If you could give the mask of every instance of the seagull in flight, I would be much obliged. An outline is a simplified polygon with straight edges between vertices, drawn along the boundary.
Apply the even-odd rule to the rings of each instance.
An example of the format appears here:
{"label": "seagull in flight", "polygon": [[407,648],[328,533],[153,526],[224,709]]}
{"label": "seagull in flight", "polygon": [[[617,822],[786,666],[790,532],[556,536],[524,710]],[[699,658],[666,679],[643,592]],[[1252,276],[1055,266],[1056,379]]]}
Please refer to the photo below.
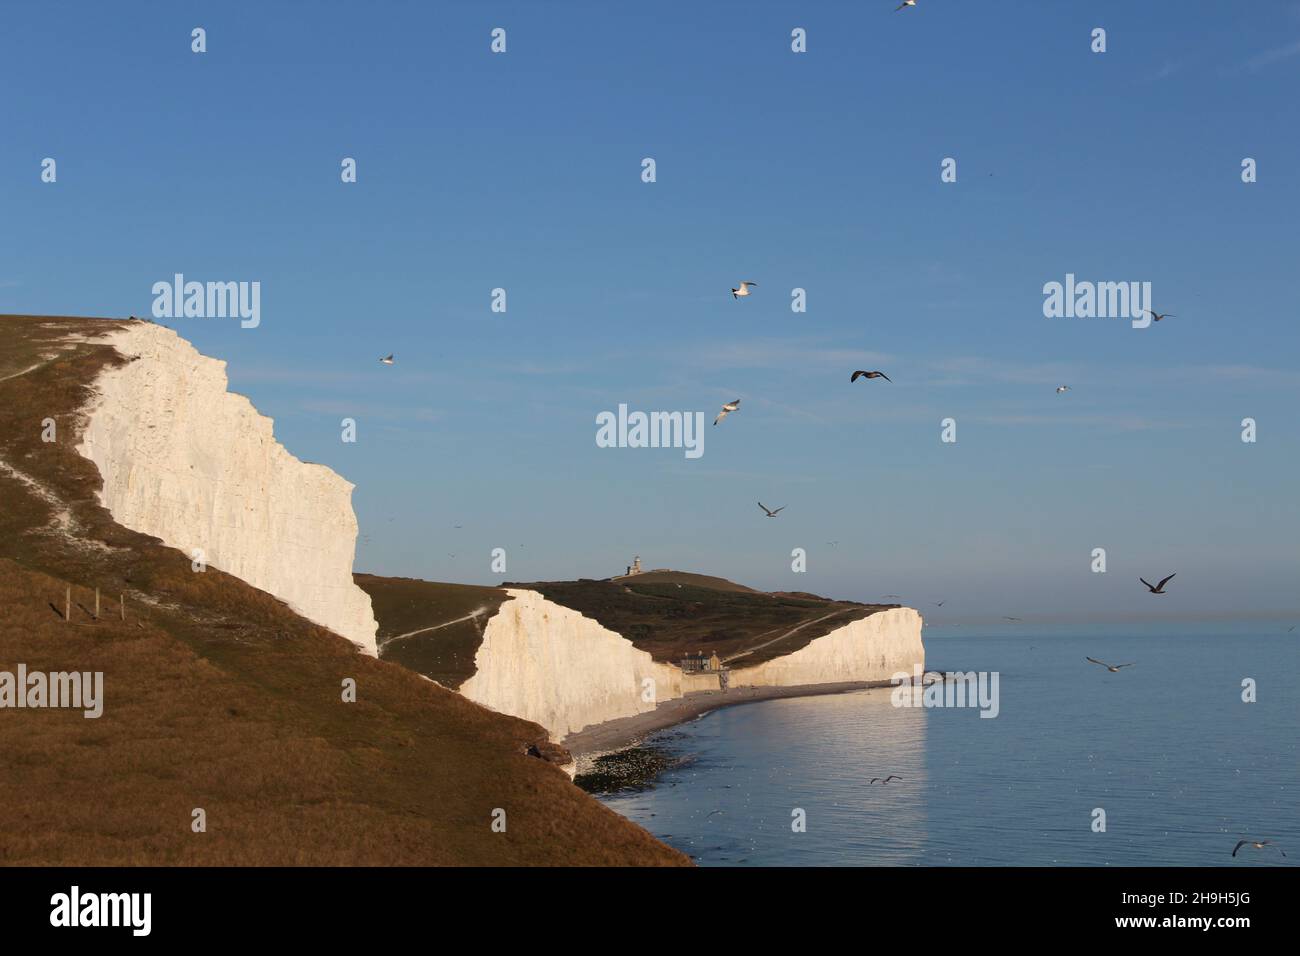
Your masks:
{"label": "seagull in flight", "polygon": [[716,418],[713,424],[715,426],[732,412],[736,411],[740,404],[740,399],[722,405],[722,410]]}
{"label": "seagull in flight", "polygon": [[1067,391],[1071,390],[1071,387],[1067,385],[1061,385],[1056,388],[1056,394],[1062,394]]}
{"label": "seagull in flight", "polygon": [[1086,657],[1086,660],[1090,662],[1107,668],[1108,671],[1112,673],[1117,673],[1122,667],[1134,666],[1134,663],[1129,663],[1117,665],[1111,665],[1099,660],[1090,657]]}
{"label": "seagull in flight", "polygon": [[902,780],[902,778],[892,774],[885,778],[871,778],[869,785],[873,784],[879,780],[883,785],[888,783],[893,780]]}
{"label": "seagull in flight", "polygon": [[1150,314],[1154,321],[1158,322],[1168,317],[1177,317],[1173,314],[1167,313],[1162,314],[1150,309],[1143,309],[1144,313]]}
{"label": "seagull in flight", "polygon": [[1161,580],[1157,585],[1153,586],[1143,578],[1138,579],[1149,589],[1150,593],[1157,594],[1162,594],[1166,593],[1163,589],[1168,581],[1175,576],[1176,572]]}
{"label": "seagull in flight", "polygon": [[[1231,855],[1235,858],[1241,847],[1249,845],[1256,849],[1262,849],[1272,845],[1271,841],[1267,840],[1258,841],[1248,840],[1241,840],[1236,845]],[[1281,848],[1277,848],[1283,857],[1287,857],[1285,853]]]}
{"label": "seagull in flight", "polygon": [[390,353],[387,357],[384,357],[379,360],[382,364],[388,365],[390,366],[394,364],[394,355]]}
{"label": "seagull in flight", "polygon": [[865,377],[868,379],[882,378],[889,382],[893,382],[886,374],[880,371],[873,371],[857,370],[852,373],[851,379],[851,383],[856,381],[860,377]]}
{"label": "seagull in flight", "polygon": [[902,3],[896,8],[895,13],[907,7],[915,7],[917,4],[917,0],[902,0]]}
{"label": "seagull in flight", "polygon": [[739,288],[733,288],[730,290],[734,299],[751,295],[750,289],[757,286],[756,282],[746,280],[741,282]]}
{"label": "seagull in flight", "polygon": [[767,517],[771,518],[776,516],[780,511],[784,510],[786,506],[782,506],[774,510],[770,510],[760,502],[758,502],[758,506],[764,511]]}

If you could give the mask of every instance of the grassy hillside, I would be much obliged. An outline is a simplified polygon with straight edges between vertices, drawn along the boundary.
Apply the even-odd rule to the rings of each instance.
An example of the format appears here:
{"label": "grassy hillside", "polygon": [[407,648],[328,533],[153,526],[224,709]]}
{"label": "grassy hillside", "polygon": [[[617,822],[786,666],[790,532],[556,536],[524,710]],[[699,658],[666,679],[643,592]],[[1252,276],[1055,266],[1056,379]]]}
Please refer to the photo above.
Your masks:
{"label": "grassy hillside", "polygon": [[[61,341],[109,329],[108,321],[0,316],[0,663],[0,669],[104,671],[105,715],[92,721],[71,710],[0,710],[0,864],[133,864],[685,864],[688,859],[586,796],[556,767],[525,752],[546,735],[540,726],[485,710],[397,665],[360,656],[349,642],[294,614],[277,599],[215,569],[196,574],[183,554],[115,524],[94,498],[100,479],[94,466],[75,453],[78,413],[96,372],[119,358],[104,345]],[[340,700],[345,677],[358,683],[357,703]],[[206,810],[207,833],[191,832],[191,812]],[[494,809],[506,810],[507,832],[490,831]],[[41,442],[42,420],[57,424],[57,442]],[[92,618],[94,587],[106,595],[100,620]],[[75,588],[71,620],[61,615],[67,585]],[[125,593],[125,622],[116,598]]]}

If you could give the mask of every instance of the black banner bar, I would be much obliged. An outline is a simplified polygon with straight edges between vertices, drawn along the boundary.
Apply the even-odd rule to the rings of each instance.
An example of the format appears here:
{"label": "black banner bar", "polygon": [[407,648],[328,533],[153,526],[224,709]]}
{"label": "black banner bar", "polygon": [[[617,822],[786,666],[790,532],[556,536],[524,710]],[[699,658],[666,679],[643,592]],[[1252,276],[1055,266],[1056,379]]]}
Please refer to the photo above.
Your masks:
{"label": "black banner bar", "polygon": [[949,869],[700,869],[696,870],[350,869],[13,869],[0,871],[0,920],[7,940],[76,938],[81,942],[246,942],[268,936],[334,944],[350,940],[372,943],[380,936],[476,931],[495,941],[504,933],[544,934],[567,946],[598,932],[612,941],[659,940],[667,924],[686,928],[705,914],[733,940],[766,933],[775,925],[814,922],[821,928],[884,936],[894,931],[927,932],[977,928],[1007,940],[1056,938],[1201,936],[1218,941],[1260,929],[1280,931],[1293,923],[1291,876],[1279,868],[1254,866],[1237,868],[1101,869],[1023,868]]}

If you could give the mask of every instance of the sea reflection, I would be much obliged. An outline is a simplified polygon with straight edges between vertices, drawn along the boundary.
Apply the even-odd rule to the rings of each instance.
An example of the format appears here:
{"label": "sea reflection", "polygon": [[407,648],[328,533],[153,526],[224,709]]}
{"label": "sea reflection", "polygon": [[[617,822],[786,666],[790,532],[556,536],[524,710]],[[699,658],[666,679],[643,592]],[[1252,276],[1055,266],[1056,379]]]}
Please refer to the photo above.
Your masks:
{"label": "sea reflection", "polygon": [[[926,786],[925,749],[926,711],[891,706],[888,688],[828,696],[785,699],[721,709],[656,739],[690,756],[685,764],[663,775],[652,792],[608,797],[605,803],[706,865],[914,864],[926,840],[925,804],[918,796]],[[794,832],[796,810],[804,810],[805,832]],[[902,778],[886,784],[868,780],[892,776]]]}

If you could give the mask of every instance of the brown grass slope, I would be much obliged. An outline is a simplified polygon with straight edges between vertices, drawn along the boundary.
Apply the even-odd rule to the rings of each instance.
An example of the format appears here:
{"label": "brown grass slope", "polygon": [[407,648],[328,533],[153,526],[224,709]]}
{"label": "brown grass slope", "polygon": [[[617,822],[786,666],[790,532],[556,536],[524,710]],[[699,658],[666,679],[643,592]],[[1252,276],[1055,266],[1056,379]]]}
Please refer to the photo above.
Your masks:
{"label": "brown grass slope", "polygon": [[[104,345],[60,343],[65,336],[103,333],[110,325],[103,320],[0,316],[0,670],[104,671],[104,716],[90,721],[74,710],[0,710],[0,862],[8,864],[320,864],[685,864],[688,859],[580,792],[558,768],[524,753],[528,744],[546,737],[540,726],[483,709],[399,666],[359,656],[350,643],[292,613],[279,600],[215,569],[195,574],[183,554],[115,524],[94,497],[101,481],[94,466],[75,453],[79,409],[98,370],[122,359]],[[74,586],[73,618],[66,623],[58,612],[68,583]],[[358,702],[341,701],[342,681],[351,676],[358,684]],[[39,440],[45,418],[56,419],[58,442]],[[206,810],[207,833],[191,832],[193,809]],[[106,595],[99,622],[90,617],[95,586]],[[506,810],[507,832],[491,832],[492,813]],[[121,621],[116,595],[126,593],[126,622]]]}

